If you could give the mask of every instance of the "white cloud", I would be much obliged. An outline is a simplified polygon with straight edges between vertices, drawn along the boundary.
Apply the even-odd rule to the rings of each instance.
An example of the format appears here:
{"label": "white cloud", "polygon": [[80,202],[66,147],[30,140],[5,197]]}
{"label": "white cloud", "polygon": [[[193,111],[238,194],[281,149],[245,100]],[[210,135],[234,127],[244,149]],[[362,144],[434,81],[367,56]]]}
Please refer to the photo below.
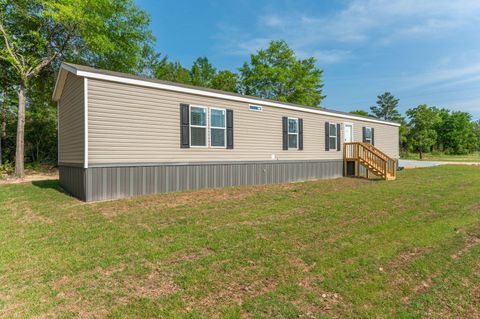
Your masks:
{"label": "white cloud", "polygon": [[400,79],[399,90],[406,90],[420,88],[424,89],[433,88],[439,91],[448,88],[456,87],[460,90],[465,88],[467,84],[478,83],[480,88],[480,59],[480,54],[475,51],[467,51],[452,57],[450,56],[439,59],[437,63],[431,63],[427,69],[418,71],[413,74],[412,73],[403,75]]}
{"label": "white cloud", "polygon": [[298,53],[297,51],[297,55],[301,57],[305,57],[312,56],[316,59],[318,63],[322,65],[336,63],[344,60],[350,57],[351,55],[351,51],[345,50],[316,50],[312,52],[307,53],[309,54]]}
{"label": "white cloud", "polygon": [[387,45],[401,38],[444,37],[450,32],[457,31],[464,26],[480,24],[480,0],[462,0],[458,1],[444,0],[351,0],[344,8],[333,14],[327,14],[317,15],[311,12],[304,12],[300,10],[283,12],[271,8],[257,17],[259,29],[255,31],[255,36],[243,30],[226,30],[225,26],[220,28],[224,38],[225,53],[238,54],[252,53],[273,39],[285,39],[298,52],[303,52],[309,56],[315,56],[327,63],[338,63],[352,54],[337,54],[345,50],[345,46],[366,42]]}

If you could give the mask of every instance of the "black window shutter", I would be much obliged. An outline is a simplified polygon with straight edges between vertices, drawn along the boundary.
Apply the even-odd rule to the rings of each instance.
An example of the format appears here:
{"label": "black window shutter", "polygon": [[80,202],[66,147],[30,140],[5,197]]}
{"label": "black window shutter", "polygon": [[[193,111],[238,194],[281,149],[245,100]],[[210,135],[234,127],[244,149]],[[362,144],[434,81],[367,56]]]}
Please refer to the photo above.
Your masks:
{"label": "black window shutter", "polygon": [[371,141],[372,145],[376,144],[374,142],[374,128],[371,128]]}
{"label": "black window shutter", "polygon": [[325,122],[325,150],[328,151],[329,151],[329,122]]}
{"label": "black window shutter", "polygon": [[299,150],[303,150],[303,119],[298,119],[298,148]]}
{"label": "black window shutter", "polygon": [[340,139],[341,131],[340,124],[337,124],[337,151],[340,151],[341,149],[341,137]]}
{"label": "black window shutter", "polygon": [[362,142],[366,142],[366,127],[362,127]]}
{"label": "black window shutter", "polygon": [[188,148],[190,147],[189,142],[190,141],[189,136],[189,105],[187,104],[180,104],[180,144],[181,148]]}
{"label": "black window shutter", "polygon": [[233,110],[228,109],[226,112],[226,117],[227,141],[227,149],[233,149],[234,147],[234,143],[233,124]]}
{"label": "black window shutter", "polygon": [[283,117],[282,120],[283,145],[283,150],[288,150],[288,119],[287,117]]}

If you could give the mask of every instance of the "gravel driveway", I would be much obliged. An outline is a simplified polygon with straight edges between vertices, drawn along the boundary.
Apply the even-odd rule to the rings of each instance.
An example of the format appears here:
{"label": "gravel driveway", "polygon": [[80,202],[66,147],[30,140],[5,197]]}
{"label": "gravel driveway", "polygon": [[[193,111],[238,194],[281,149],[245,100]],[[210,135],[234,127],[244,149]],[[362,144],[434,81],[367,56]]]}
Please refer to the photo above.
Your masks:
{"label": "gravel driveway", "polygon": [[404,160],[400,159],[399,162],[399,166],[402,167],[408,168],[425,167],[429,167],[441,165],[475,165],[480,166],[480,162],[450,162],[444,161],[446,162],[440,161],[428,161],[408,160]]}

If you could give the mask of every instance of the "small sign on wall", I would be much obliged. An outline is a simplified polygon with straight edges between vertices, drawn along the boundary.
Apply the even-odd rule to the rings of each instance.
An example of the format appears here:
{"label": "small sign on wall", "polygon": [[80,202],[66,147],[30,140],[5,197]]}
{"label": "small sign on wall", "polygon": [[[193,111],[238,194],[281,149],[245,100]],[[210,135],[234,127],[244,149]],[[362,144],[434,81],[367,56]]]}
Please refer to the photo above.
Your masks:
{"label": "small sign on wall", "polygon": [[249,110],[256,111],[262,111],[263,109],[263,107],[261,106],[253,105],[249,105]]}

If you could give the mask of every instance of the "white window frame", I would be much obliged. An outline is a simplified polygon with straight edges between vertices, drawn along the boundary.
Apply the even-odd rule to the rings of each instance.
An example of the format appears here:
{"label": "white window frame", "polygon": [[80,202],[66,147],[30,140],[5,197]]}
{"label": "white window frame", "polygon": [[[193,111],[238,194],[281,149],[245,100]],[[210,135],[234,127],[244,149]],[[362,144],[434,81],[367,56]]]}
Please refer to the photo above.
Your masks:
{"label": "white window frame", "polygon": [[[294,118],[288,117],[287,120],[287,141],[288,149],[297,149],[298,151],[299,143],[299,120],[298,118]],[[296,127],[297,128],[296,133],[290,133],[289,128],[289,121],[291,120],[295,120],[297,124]],[[290,140],[289,136],[291,135],[296,135],[296,141],[297,139],[296,147],[290,147],[290,143],[289,145]]]}
{"label": "white window frame", "polygon": [[[372,127],[365,127],[365,142],[371,144],[372,144]],[[370,137],[371,138],[367,139],[366,135],[367,137],[367,130],[370,130]]]}
{"label": "white window frame", "polygon": [[[190,105],[189,112],[189,124],[190,122],[189,129],[189,143],[191,148],[208,148],[209,138],[208,129],[209,125],[209,108],[205,106],[195,105]],[[192,108],[201,108],[206,110],[206,122],[205,126],[197,125],[192,125]],[[192,127],[195,128],[205,128],[206,132],[205,137],[205,145],[192,145]]]}
{"label": "white window frame", "polygon": [[[210,141],[210,147],[212,148],[216,148],[225,149],[227,146],[227,138],[226,134],[227,126],[227,121],[226,114],[227,112],[225,108],[210,107],[209,114],[211,120],[211,114],[212,110],[217,110],[224,111],[224,127],[217,127],[210,125],[209,129]],[[213,146],[212,144],[212,140],[211,136],[212,132],[212,129],[223,129],[224,131],[224,146]],[[212,123],[212,121],[209,122]]]}
{"label": "white window frame", "polygon": [[[329,138],[328,142],[329,144],[329,151],[332,150],[337,150],[338,140],[339,137],[337,136],[338,134],[338,129],[337,131],[338,123],[329,122],[328,134]],[[333,125],[335,126],[335,136],[330,135],[330,126]],[[335,137],[335,147],[333,148],[330,147],[330,138],[332,138]]]}

